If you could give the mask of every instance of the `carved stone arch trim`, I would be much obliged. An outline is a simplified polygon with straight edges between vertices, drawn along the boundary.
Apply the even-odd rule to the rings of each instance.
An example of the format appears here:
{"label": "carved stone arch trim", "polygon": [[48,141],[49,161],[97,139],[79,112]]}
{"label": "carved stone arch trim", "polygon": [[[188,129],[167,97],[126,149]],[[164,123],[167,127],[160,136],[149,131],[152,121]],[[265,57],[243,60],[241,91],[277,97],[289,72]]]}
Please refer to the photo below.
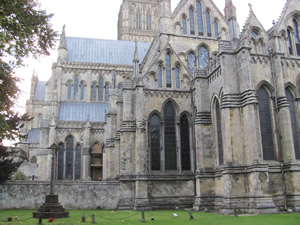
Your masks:
{"label": "carved stone arch trim", "polygon": [[169,98],[167,99],[166,99],[162,105],[161,110],[162,114],[162,118],[164,119],[163,116],[165,105],[170,102],[172,103],[175,109],[176,115],[176,123],[180,122],[179,121],[179,116],[180,108],[176,101],[174,99],[170,98]]}
{"label": "carved stone arch trim", "polygon": [[212,52],[212,49],[211,48],[207,43],[201,42],[202,43],[198,44],[196,50],[198,54],[198,51],[200,47],[204,47],[208,49],[209,57]]}
{"label": "carved stone arch trim", "polygon": [[157,115],[159,118],[162,124],[163,119],[162,121],[163,117],[162,119],[162,114],[157,110],[153,110],[153,111],[149,113],[147,121],[150,122],[151,118],[155,115]]}
{"label": "carved stone arch trim", "polygon": [[285,85],[285,89],[289,89],[295,98],[297,98],[297,96],[300,97],[297,95],[298,91],[297,93],[297,88],[293,83],[289,82],[288,81]]}
{"label": "carved stone arch trim", "polygon": [[70,81],[73,87],[74,84],[74,80],[70,79],[66,80],[65,86],[66,85],[67,86]]}
{"label": "carved stone arch trim", "polygon": [[260,82],[259,83],[256,88],[255,91],[256,89],[256,94],[260,88],[263,87],[269,92],[270,97],[273,97],[274,95],[274,89],[272,85],[268,82],[264,80]]}
{"label": "carved stone arch trim", "polygon": [[221,100],[217,94],[215,93],[214,93],[211,98],[210,105],[210,112],[214,112],[215,106],[215,102],[218,101],[221,108]]}
{"label": "carved stone arch trim", "polygon": [[186,116],[189,121],[190,125],[192,122],[192,116],[188,111],[184,111],[180,113],[179,118],[179,122],[180,120],[183,116]]}

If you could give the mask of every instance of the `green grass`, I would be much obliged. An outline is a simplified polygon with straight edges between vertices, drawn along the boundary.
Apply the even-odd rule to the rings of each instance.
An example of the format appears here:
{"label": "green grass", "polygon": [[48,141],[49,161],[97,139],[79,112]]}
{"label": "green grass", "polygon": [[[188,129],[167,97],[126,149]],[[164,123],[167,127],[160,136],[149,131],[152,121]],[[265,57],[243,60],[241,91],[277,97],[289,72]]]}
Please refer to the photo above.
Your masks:
{"label": "green grass", "polygon": [[[179,210],[151,211],[146,211],[145,214],[146,223],[141,223],[141,212],[133,211],[122,211],[100,210],[70,210],[70,217],[65,219],[55,219],[53,223],[49,223],[47,219],[43,219],[43,224],[69,224],[67,225],[77,224],[86,225],[91,224],[91,215],[94,214],[96,219],[96,224],[123,225],[140,225],[144,224],[159,225],[214,225],[285,225],[300,225],[300,214],[281,214],[267,215],[241,216],[237,217],[220,215],[209,213],[197,212],[193,212],[194,220],[189,220],[189,215],[187,211]],[[9,224],[11,225],[38,224],[38,219],[32,219],[32,212],[35,210],[2,210],[0,213],[0,224],[5,225]],[[81,218],[82,214],[85,214],[87,218],[85,223],[81,222]],[[7,222],[7,217],[13,217],[13,222]],[[172,213],[176,213],[179,217],[174,217]],[[15,222],[15,216],[18,216],[18,220]],[[155,217],[153,222],[150,217]]]}

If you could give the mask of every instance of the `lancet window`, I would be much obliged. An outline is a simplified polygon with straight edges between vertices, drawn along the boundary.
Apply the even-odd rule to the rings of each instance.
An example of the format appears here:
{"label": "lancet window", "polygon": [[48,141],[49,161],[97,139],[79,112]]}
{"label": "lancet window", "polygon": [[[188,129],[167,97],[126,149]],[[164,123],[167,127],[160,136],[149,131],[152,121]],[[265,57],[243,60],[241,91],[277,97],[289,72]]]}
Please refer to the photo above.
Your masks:
{"label": "lancet window", "polygon": [[194,11],[192,7],[190,7],[189,10],[190,24],[190,34],[193,35],[195,34],[195,30],[194,17]]}
{"label": "lancet window", "polygon": [[202,10],[202,6],[200,2],[201,1],[197,1],[196,6],[197,10],[197,14],[198,30],[198,35],[203,36],[204,32],[203,31],[203,21]]}

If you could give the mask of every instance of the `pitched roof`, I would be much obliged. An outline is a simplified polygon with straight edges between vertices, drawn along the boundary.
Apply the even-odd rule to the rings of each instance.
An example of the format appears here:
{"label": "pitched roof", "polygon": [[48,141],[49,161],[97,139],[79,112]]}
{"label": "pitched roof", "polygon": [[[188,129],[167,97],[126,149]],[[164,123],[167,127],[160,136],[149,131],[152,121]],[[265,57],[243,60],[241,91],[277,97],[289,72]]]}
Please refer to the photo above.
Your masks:
{"label": "pitched roof", "polygon": [[40,129],[33,129],[28,132],[27,142],[31,144],[38,144],[40,141]]}
{"label": "pitched roof", "polygon": [[58,120],[65,121],[85,121],[88,119],[92,122],[104,122],[105,120],[105,115],[109,110],[109,105],[104,103],[95,103],[73,102],[61,102],[59,109],[59,111]]}
{"label": "pitched roof", "polygon": [[[87,38],[67,37],[67,46],[68,52],[67,61],[74,62],[102,63],[107,64],[111,64],[132,65],[134,57],[135,49],[135,42],[131,41],[117,40],[113,40],[93,39]],[[137,42],[138,49],[138,53],[141,62],[143,60],[149,48],[151,43]]]}
{"label": "pitched roof", "polygon": [[44,81],[38,81],[35,92],[34,99],[35,100],[44,100],[45,98],[45,92],[46,82]]}

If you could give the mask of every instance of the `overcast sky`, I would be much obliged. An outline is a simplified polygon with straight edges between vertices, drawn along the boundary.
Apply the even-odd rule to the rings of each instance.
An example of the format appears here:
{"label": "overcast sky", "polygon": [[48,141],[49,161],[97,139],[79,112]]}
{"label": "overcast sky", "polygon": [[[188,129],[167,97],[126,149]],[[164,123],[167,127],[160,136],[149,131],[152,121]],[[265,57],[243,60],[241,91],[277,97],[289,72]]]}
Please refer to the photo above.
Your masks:
{"label": "overcast sky", "polygon": [[[64,24],[66,25],[66,35],[76,37],[84,37],[104,39],[117,39],[117,23],[119,10],[122,0],[44,0],[40,0],[42,9],[46,9],[47,13],[53,13],[54,15],[52,19],[53,28],[60,32]],[[285,4],[286,0],[232,0],[237,9],[238,22],[242,30],[242,28],[249,14],[249,8],[248,4],[251,2],[254,12],[266,30],[271,28],[273,20],[277,21]],[[17,75],[23,79],[21,86],[23,93],[19,101],[20,111],[23,112],[25,108],[25,101],[29,98],[31,77],[34,69],[38,72],[39,79],[44,81],[48,80],[51,75],[51,66],[52,62],[56,61],[56,50],[54,50],[52,55],[47,57],[42,57],[38,60],[27,60],[27,67],[17,71]],[[225,5],[225,0],[216,0],[214,1],[222,13]],[[172,11],[177,5],[179,0],[171,0],[172,6]]]}

